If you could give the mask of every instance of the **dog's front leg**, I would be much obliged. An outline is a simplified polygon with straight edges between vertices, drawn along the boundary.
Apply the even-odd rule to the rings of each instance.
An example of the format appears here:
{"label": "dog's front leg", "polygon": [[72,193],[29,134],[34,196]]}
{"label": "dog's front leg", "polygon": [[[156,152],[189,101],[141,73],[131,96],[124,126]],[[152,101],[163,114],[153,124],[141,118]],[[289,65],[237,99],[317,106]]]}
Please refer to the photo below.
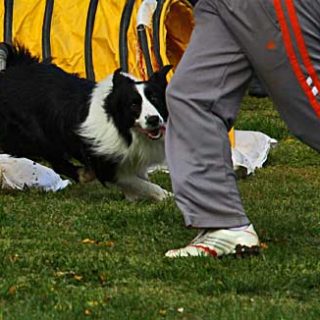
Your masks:
{"label": "dog's front leg", "polygon": [[132,201],[140,200],[145,199],[149,199],[153,200],[160,201],[172,196],[172,194],[158,185],[144,179],[142,179],[136,176],[129,176],[131,177],[120,178],[116,184],[121,188],[127,200]]}

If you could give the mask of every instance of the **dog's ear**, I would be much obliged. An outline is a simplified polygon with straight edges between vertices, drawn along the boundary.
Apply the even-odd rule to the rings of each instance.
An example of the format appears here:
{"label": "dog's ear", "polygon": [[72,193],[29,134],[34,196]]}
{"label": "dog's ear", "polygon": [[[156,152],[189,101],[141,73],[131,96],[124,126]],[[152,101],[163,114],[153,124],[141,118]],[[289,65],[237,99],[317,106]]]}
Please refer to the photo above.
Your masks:
{"label": "dog's ear", "polygon": [[167,73],[174,67],[171,65],[166,65],[163,67],[162,68],[159,72],[164,74],[166,77]]}
{"label": "dog's ear", "polygon": [[149,80],[152,82],[159,84],[163,87],[164,87],[167,85],[167,81],[166,77],[168,73],[172,68],[172,65],[167,65],[163,67],[158,71],[152,74]]}
{"label": "dog's ear", "polygon": [[119,68],[115,70],[113,75],[112,82],[113,80],[113,85],[115,86],[120,82],[122,77],[124,77],[121,74],[121,70],[122,72],[121,68]]}
{"label": "dog's ear", "polygon": [[114,74],[118,74],[122,72],[122,70],[123,69],[119,68],[115,70],[114,73]]}
{"label": "dog's ear", "polygon": [[126,82],[132,82],[132,80],[128,77],[122,74],[122,70],[121,68],[114,70],[113,79],[113,84],[114,86],[119,85],[125,81]]}

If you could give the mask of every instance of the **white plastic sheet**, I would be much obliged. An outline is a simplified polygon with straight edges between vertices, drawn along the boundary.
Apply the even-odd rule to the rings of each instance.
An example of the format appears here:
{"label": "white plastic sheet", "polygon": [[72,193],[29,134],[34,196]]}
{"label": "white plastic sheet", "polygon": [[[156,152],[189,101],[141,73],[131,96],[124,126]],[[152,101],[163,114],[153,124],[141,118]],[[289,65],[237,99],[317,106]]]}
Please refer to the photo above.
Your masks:
{"label": "white plastic sheet", "polygon": [[241,167],[246,169],[248,175],[253,173],[257,168],[261,168],[267,159],[271,148],[277,144],[277,140],[276,140],[261,132],[251,131],[247,131],[235,130],[235,148],[232,149],[232,159],[235,171]]}
{"label": "white plastic sheet", "polygon": [[34,188],[39,189],[45,191],[57,191],[63,189],[72,183],[68,180],[62,180],[60,176],[51,169],[25,158],[14,158],[7,154],[0,154],[0,187],[3,189],[13,189],[22,190],[26,188]]}

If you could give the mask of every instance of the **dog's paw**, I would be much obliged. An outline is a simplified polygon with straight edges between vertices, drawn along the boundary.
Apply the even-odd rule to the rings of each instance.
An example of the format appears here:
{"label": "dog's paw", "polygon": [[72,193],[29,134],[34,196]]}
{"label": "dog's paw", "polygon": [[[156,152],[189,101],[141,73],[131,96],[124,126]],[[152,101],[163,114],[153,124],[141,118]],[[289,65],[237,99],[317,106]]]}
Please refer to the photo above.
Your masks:
{"label": "dog's paw", "polygon": [[165,194],[165,197],[161,200],[170,199],[168,198],[173,198],[174,196],[175,195],[171,192],[164,189],[163,190]]}
{"label": "dog's paw", "polygon": [[124,191],[124,195],[126,200],[132,202],[143,200],[163,201],[174,197],[173,193],[161,188],[161,190],[157,190],[157,192],[150,193],[146,194],[142,194],[137,192],[132,192]]}
{"label": "dog's paw", "polygon": [[161,188],[162,189],[153,194],[150,194],[150,199],[156,201],[163,201],[168,199],[173,198],[174,194],[166,190]]}

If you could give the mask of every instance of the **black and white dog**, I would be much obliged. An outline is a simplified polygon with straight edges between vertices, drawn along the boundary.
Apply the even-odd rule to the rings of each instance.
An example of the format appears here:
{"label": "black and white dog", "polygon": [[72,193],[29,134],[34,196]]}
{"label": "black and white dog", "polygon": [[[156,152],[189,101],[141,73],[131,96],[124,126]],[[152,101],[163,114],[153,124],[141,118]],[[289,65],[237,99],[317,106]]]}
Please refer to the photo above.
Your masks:
{"label": "black and white dog", "polygon": [[[170,65],[153,74],[148,81],[139,81],[132,76],[118,70],[101,82],[96,83],[65,72],[54,64],[41,62],[23,47],[6,45],[8,52],[6,69],[0,73],[0,149],[14,156],[47,160],[57,172],[78,181],[83,182],[91,180],[95,177],[103,184],[112,183],[120,187],[128,200],[146,199],[163,200],[170,193],[148,180],[147,169],[152,165],[162,163],[164,159],[164,125],[168,115],[165,101],[166,75],[170,69]],[[74,165],[74,159],[82,165]]]}

